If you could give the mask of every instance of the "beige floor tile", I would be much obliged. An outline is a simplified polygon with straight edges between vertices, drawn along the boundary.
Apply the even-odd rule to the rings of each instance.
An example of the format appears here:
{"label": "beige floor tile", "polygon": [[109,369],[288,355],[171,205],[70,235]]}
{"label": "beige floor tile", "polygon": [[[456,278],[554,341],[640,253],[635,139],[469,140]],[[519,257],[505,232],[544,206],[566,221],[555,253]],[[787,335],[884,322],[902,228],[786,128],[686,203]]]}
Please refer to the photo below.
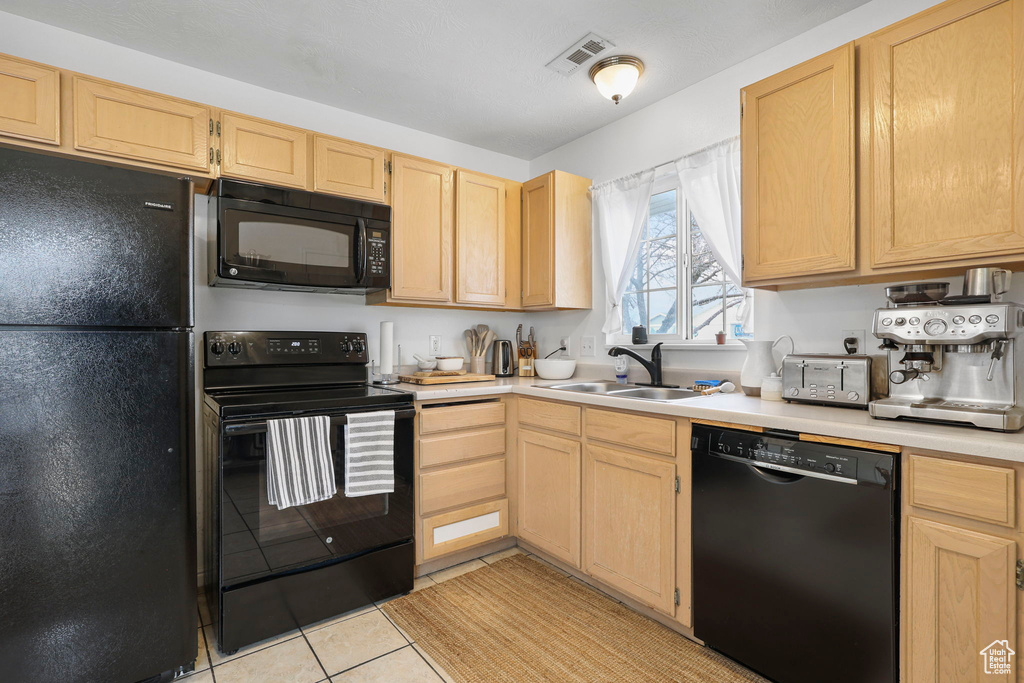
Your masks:
{"label": "beige floor tile", "polygon": [[324,679],[324,672],[305,639],[300,637],[238,658],[217,666],[213,670],[217,683],[316,683]]}
{"label": "beige floor tile", "polygon": [[405,648],[366,663],[331,678],[332,683],[438,683],[441,679],[411,646]]}
{"label": "beige floor tile", "polygon": [[437,583],[450,579],[487,566],[487,564],[478,559],[475,559],[452,567],[429,574],[428,577]]}
{"label": "beige floor tile", "polygon": [[447,683],[455,683],[454,679],[450,677],[444,669],[431,657],[423,649],[419,644],[414,643],[412,646],[417,652],[434,670]]}
{"label": "beige floor tile", "polygon": [[188,683],[214,683],[214,680],[212,670],[208,669],[204,671],[198,671],[178,680],[185,681]]}
{"label": "beige floor tile", "polygon": [[381,611],[388,620],[399,632],[405,639],[408,643],[412,644],[415,639],[408,633],[403,629],[385,612],[382,609]]}
{"label": "beige floor tile", "polygon": [[406,646],[408,642],[379,609],[375,611],[308,633],[307,637],[317,656],[329,675],[335,675],[379,656]]}
{"label": "beige floor tile", "polygon": [[210,668],[211,664],[205,639],[204,631],[201,629],[197,629],[198,645],[198,652],[195,667],[196,672],[202,671]]}
{"label": "beige floor tile", "polygon": [[276,637],[271,638],[240,649],[234,654],[229,656],[222,653],[217,645],[214,628],[207,625],[204,629],[211,664],[215,666],[224,663],[269,647],[301,636],[301,631],[296,629]]}
{"label": "beige floor tile", "polygon": [[373,611],[377,608],[374,603],[366,606],[355,609],[337,616],[326,619],[307,626],[302,627],[302,631],[306,633],[320,629]]}
{"label": "beige floor tile", "polygon": [[480,558],[484,563],[491,564],[499,560],[519,554],[525,554],[523,550],[517,546],[513,546],[513,547],[502,550]]}

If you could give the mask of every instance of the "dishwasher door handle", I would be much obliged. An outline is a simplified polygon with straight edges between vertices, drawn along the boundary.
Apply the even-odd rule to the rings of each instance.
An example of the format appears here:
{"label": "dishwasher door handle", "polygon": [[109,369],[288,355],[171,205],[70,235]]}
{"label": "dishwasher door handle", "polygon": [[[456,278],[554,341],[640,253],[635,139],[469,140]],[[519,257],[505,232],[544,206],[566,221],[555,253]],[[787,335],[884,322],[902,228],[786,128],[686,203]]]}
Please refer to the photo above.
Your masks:
{"label": "dishwasher door handle", "polygon": [[770,483],[779,484],[789,484],[804,479],[805,475],[796,474],[785,472],[778,472],[756,466],[757,465],[747,464],[747,467],[759,477]]}

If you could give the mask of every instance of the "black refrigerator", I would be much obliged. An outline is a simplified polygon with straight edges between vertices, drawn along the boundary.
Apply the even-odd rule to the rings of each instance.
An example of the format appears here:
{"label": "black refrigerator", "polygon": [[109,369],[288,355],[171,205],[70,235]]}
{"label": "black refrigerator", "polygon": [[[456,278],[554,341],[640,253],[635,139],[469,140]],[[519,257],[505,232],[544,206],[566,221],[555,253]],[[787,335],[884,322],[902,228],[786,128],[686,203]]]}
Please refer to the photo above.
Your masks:
{"label": "black refrigerator", "polygon": [[191,666],[197,655],[193,370],[192,181],[10,149],[0,149],[0,666],[2,679],[23,682],[96,681],[132,683]]}

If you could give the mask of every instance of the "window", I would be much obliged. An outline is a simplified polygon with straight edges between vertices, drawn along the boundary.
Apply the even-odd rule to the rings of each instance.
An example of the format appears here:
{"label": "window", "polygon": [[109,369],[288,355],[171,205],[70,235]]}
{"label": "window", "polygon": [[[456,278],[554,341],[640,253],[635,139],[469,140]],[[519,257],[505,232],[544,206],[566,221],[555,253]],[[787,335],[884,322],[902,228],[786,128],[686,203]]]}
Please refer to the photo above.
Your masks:
{"label": "window", "polygon": [[[660,182],[651,198],[649,212],[635,264],[622,301],[622,337],[630,337],[635,325],[644,324],[652,341],[689,341],[714,343],[717,332],[724,331],[729,339],[751,336],[751,329],[742,329],[736,322],[736,315],[744,296],[741,288],[729,281],[716,259],[677,187]],[[684,224],[680,226],[679,216],[686,216]]]}

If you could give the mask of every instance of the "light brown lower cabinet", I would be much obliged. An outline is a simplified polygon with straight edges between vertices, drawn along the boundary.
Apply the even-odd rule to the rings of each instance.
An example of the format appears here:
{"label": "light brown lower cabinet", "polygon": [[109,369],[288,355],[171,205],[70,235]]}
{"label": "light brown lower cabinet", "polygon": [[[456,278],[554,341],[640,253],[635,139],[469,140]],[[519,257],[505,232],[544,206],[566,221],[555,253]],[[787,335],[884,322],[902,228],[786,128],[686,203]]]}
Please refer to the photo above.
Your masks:
{"label": "light brown lower cabinet", "polygon": [[670,616],[675,614],[676,562],[676,464],[667,461],[588,444],[585,457],[583,514],[584,534],[584,571],[607,584]]}
{"label": "light brown lower cabinet", "polygon": [[581,566],[581,533],[580,522],[581,500],[581,445],[578,441],[527,430],[520,430],[518,440],[517,476],[518,536],[535,547],[577,568]]}

